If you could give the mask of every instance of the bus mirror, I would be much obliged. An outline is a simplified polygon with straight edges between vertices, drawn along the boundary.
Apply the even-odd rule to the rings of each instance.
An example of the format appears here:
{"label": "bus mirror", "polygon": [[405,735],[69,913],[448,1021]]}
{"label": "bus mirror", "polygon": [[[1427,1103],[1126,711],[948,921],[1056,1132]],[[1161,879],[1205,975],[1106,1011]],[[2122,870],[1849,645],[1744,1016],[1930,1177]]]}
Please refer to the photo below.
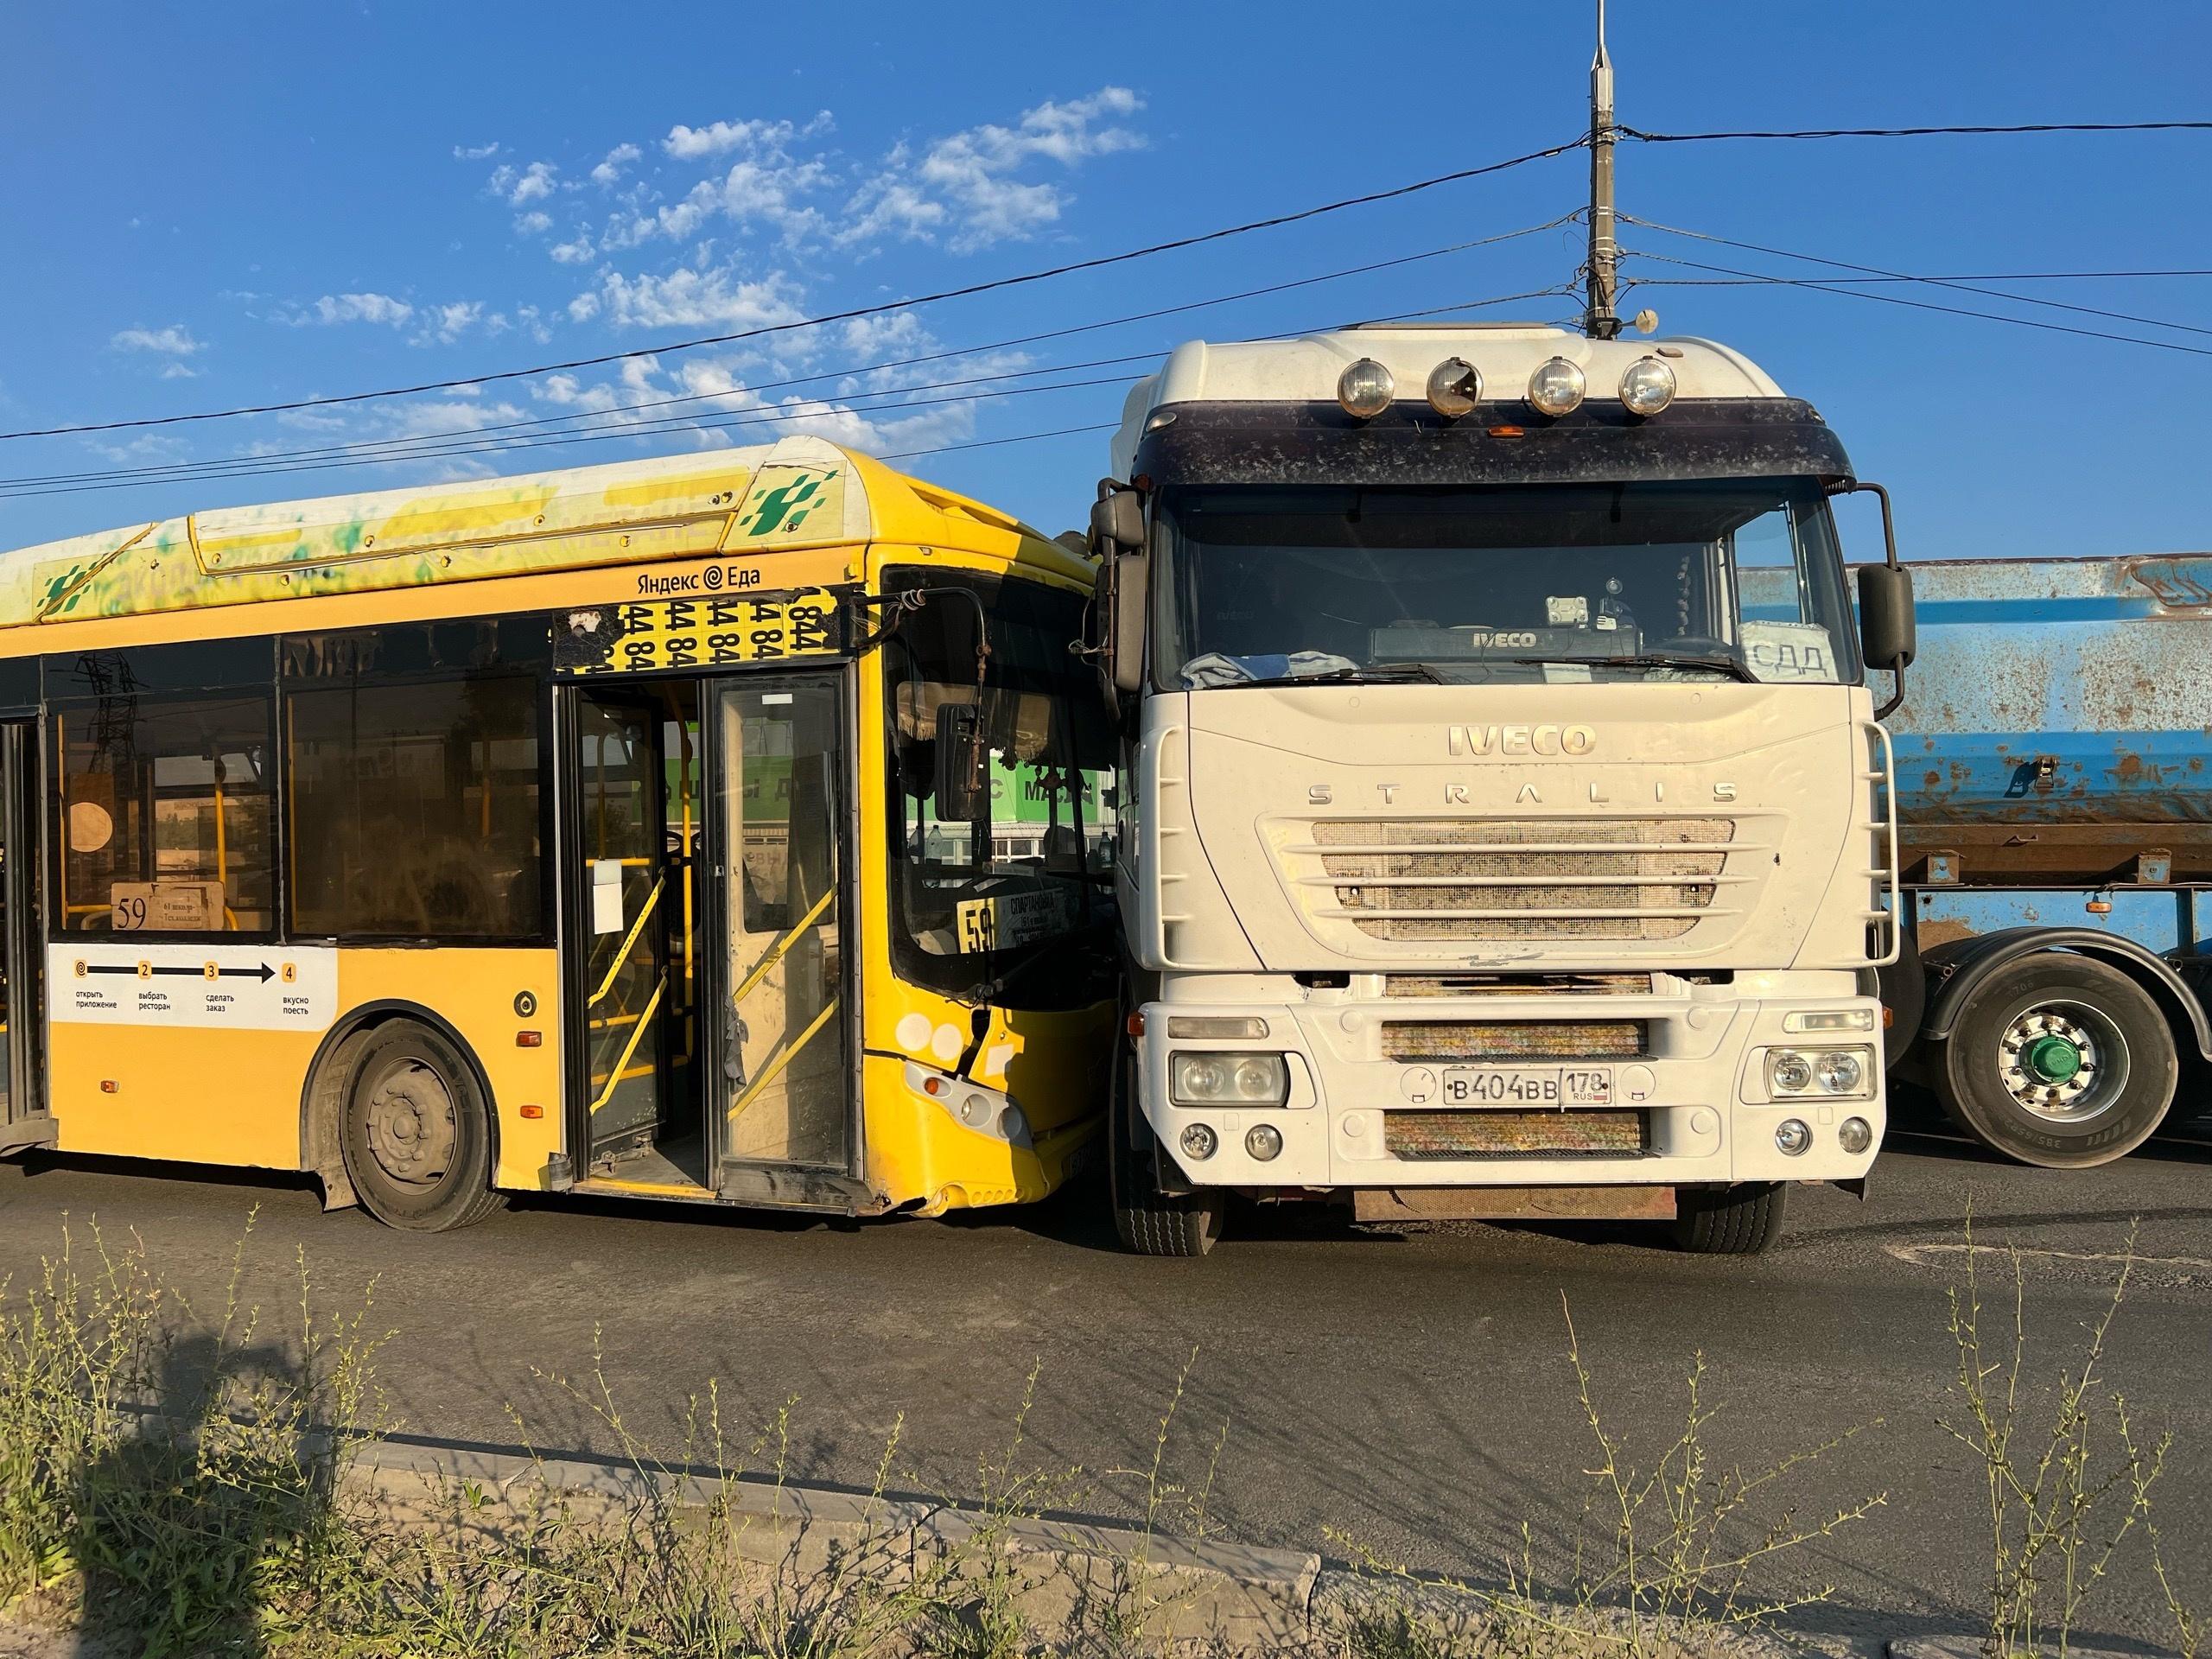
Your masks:
{"label": "bus mirror", "polygon": [[987,791],[983,729],[980,709],[976,703],[940,703],[936,712],[935,768],[935,817],[943,823],[970,823],[977,817]]}
{"label": "bus mirror", "polygon": [[1858,596],[1863,656],[1868,667],[1897,672],[1912,662],[1916,645],[1912,572],[1904,565],[1866,565],[1858,570]]}
{"label": "bus mirror", "polygon": [[1110,491],[1094,502],[1091,512],[1091,535],[1102,558],[1110,558],[1116,553],[1141,549],[1145,537],[1141,501],[1135,491],[1125,488]]}

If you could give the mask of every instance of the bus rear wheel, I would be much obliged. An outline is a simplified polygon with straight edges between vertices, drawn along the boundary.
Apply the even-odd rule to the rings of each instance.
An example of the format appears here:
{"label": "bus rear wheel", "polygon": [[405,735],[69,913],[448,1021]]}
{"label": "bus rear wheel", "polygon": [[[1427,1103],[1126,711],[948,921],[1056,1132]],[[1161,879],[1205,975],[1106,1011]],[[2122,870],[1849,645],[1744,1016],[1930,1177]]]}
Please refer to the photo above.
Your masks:
{"label": "bus rear wheel", "polygon": [[2178,1086],[2179,1057],[2173,1033],[2157,1001],[2133,978],[2108,963],[2071,952],[2050,950],[2028,956],[1999,968],[1967,992],[1931,1069],[1939,1097],[1953,1121],[1987,1147],[2020,1162],[2049,1168],[2094,1166],[2121,1157],[2148,1138],[2164,1118]]}
{"label": "bus rear wheel", "polygon": [[340,1137],[346,1173],[363,1205],[380,1221],[397,1229],[430,1233],[480,1222],[498,1206],[499,1196],[492,1185],[492,1134],[487,1103],[465,1055],[435,1030],[404,1018],[375,1027],[359,1052],[342,1109]]}
{"label": "bus rear wheel", "polygon": [[1163,1257],[1196,1257],[1206,1255],[1222,1236],[1227,1195],[1219,1192],[1171,1195],[1160,1190],[1155,1170],[1152,1133],[1136,1103],[1136,1055],[1126,1039],[1121,1042],[1109,1090],[1107,1159],[1111,1203],[1117,1235],[1125,1249],[1140,1255]]}

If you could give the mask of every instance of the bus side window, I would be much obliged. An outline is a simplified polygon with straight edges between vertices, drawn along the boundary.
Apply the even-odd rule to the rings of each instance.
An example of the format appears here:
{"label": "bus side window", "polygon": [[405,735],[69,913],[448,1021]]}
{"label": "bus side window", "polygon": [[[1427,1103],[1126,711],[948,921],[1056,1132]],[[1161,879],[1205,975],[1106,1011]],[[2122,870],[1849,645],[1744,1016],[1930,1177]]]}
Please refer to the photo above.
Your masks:
{"label": "bus side window", "polygon": [[287,722],[293,835],[291,913],[296,932],[332,937],[512,940],[542,934],[537,685],[528,676],[510,674],[378,685],[373,683],[296,690],[288,697]]}
{"label": "bus side window", "polygon": [[53,742],[60,772],[60,931],[158,934],[268,933],[274,929],[270,706],[266,695],[240,694],[186,699],[120,696],[56,707]]}

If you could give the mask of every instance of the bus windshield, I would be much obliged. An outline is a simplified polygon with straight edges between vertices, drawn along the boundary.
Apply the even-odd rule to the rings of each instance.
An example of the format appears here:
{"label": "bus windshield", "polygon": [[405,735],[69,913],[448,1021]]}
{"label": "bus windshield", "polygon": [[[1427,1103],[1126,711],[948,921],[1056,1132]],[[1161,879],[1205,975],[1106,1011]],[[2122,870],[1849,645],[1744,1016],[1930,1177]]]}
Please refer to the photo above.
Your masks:
{"label": "bus windshield", "polygon": [[[1188,488],[1167,492],[1157,514],[1159,675],[1165,688],[1191,689],[1321,679],[1419,679],[1447,683],[1629,681],[1649,678],[1848,683],[1859,677],[1838,548],[1827,497],[1809,479],[1470,487],[1466,488]],[[1740,598],[1738,575],[1758,567],[1776,568],[1760,582],[1757,605]]]}

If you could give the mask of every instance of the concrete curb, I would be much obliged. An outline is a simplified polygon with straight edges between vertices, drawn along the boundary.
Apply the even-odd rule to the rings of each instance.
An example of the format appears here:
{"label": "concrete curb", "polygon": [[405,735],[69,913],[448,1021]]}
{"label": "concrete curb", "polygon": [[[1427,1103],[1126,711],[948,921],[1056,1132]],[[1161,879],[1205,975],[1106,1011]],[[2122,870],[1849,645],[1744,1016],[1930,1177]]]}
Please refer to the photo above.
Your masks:
{"label": "concrete curb", "polygon": [[451,1517],[456,1488],[473,1488],[470,1525],[496,1524],[499,1510],[519,1511],[551,1497],[612,1511],[644,1502],[696,1511],[719,1503],[739,1520],[741,1547],[747,1557],[812,1570],[839,1551],[866,1553],[874,1570],[912,1572],[923,1551],[950,1556],[988,1534],[1007,1553],[1027,1611],[1046,1624],[1071,1615],[1087,1599],[1134,1586],[1140,1590],[1154,1632],[1166,1639],[1204,1641],[1236,1651],[1280,1652],[1308,1647],[1315,1634],[1311,1621],[1324,1563],[1317,1554],[1163,1535],[1092,1520],[995,1520],[951,1503],[868,1494],[791,1480],[650,1468],[608,1460],[520,1454],[469,1446],[386,1440],[364,1442],[354,1451],[347,1479],[352,1490],[404,1521]]}
{"label": "concrete curb", "polygon": [[[999,1547],[1025,1613],[1043,1630],[1069,1625],[1096,1598],[1134,1596],[1149,1636],[1181,1652],[1313,1656],[1341,1654],[1351,1624],[1412,1610],[1478,1646],[1500,1618],[1490,1598],[1444,1583],[1381,1578],[1303,1551],[1151,1533],[1096,1519],[997,1519],[950,1502],[868,1494],[797,1481],[642,1467],[613,1460],[528,1455],[460,1445],[396,1440],[364,1442],[354,1453],[349,1480],[357,1494],[390,1505],[397,1518],[454,1519],[456,1488],[469,1487],[468,1525],[498,1525],[500,1512],[556,1499],[587,1517],[594,1503],[613,1511],[643,1502],[695,1511],[719,1503],[740,1520],[739,1548],[745,1557],[810,1572],[842,1554],[874,1573],[915,1573],[927,1554],[951,1557],[986,1539]],[[1702,1628],[1673,1650],[1726,1659],[1782,1659],[1803,1653],[1803,1643],[1769,1632]],[[1536,1611],[1560,1618],[1561,1654],[1583,1645],[1605,1656],[1618,1653],[1618,1638],[1593,1634],[1583,1643],[1565,1632],[1570,1609]],[[1953,1649],[1906,1652],[1892,1646],[1894,1659],[1979,1659]],[[1877,1643],[1852,1644],[1860,1656],[1881,1652]]]}

